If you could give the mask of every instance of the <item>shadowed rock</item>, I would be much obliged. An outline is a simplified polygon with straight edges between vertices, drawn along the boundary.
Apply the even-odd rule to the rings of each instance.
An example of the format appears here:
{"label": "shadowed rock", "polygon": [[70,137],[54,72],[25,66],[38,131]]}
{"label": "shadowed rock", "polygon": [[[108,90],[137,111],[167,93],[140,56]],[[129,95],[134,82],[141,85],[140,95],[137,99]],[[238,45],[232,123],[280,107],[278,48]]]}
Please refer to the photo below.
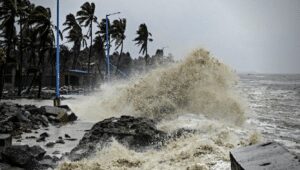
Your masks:
{"label": "shadowed rock", "polygon": [[148,147],[157,147],[160,142],[166,137],[166,133],[158,130],[157,129],[153,120],[141,117],[137,118],[130,116],[122,116],[118,118],[113,117],[99,122],[94,125],[90,131],[86,133],[79,143],[71,152],[69,156],[71,160],[79,160],[83,158],[87,157],[91,155],[98,149],[102,149],[107,144],[112,141],[112,137],[122,144],[129,147],[131,149],[138,150],[142,150]]}
{"label": "shadowed rock", "polygon": [[41,160],[46,152],[47,151],[43,150],[40,146],[34,146],[30,147],[27,145],[16,145],[14,146],[10,146],[4,149],[1,155],[3,160],[13,166],[16,166],[21,167],[27,169],[39,169],[41,168],[38,162],[38,160]]}

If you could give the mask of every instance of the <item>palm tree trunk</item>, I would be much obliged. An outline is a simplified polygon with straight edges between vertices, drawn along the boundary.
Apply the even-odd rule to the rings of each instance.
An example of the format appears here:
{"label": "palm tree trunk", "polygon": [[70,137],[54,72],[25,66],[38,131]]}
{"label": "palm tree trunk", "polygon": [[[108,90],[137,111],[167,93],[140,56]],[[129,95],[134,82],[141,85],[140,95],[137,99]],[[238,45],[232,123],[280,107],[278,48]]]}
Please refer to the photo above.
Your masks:
{"label": "palm tree trunk", "polygon": [[147,66],[148,64],[148,49],[146,44],[146,48],[145,51],[146,49],[146,53],[145,60]]}
{"label": "palm tree trunk", "polygon": [[[21,96],[21,94],[23,86],[22,76],[23,64],[23,34],[22,21],[20,21],[20,62],[19,73],[18,92],[18,96]],[[19,19],[22,20],[22,17]]]}
{"label": "palm tree trunk", "polygon": [[42,47],[40,50],[39,58],[40,57],[39,65],[40,69],[39,76],[39,80],[38,91],[37,98],[41,98],[41,92],[43,79],[44,65],[44,58],[43,54],[44,55],[42,51],[45,47],[45,41],[43,41],[42,46]]}
{"label": "palm tree trunk", "polygon": [[88,66],[88,85],[90,88],[91,84],[90,69],[90,61],[92,53],[92,43],[93,39],[92,36],[93,38],[92,33],[92,23],[91,21],[90,30],[90,36],[91,40],[90,41],[90,50],[89,48],[90,52],[89,50]]}
{"label": "palm tree trunk", "polygon": [[6,65],[5,63],[1,65],[0,68],[0,101],[2,99],[3,95],[3,91],[5,80],[4,82],[5,78],[4,80],[5,76],[4,72]]}
{"label": "palm tree trunk", "polygon": [[117,63],[115,75],[117,75],[118,69],[119,71],[120,61],[122,56],[123,50],[123,40],[121,43],[121,48],[120,52]]}
{"label": "palm tree trunk", "polygon": [[72,69],[75,69],[77,64],[78,56],[79,58],[80,44],[79,47],[77,42],[75,43],[74,44],[73,50],[74,56],[72,64]]}

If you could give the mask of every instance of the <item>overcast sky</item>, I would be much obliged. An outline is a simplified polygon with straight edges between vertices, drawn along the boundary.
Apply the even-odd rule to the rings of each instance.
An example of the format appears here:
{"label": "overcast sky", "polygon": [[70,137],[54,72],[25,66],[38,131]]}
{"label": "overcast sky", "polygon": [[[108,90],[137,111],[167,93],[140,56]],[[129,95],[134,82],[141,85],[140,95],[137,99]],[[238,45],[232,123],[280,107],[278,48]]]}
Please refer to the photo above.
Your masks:
{"label": "overcast sky", "polygon": [[[154,54],[157,48],[168,47],[164,53],[172,53],[177,59],[181,59],[194,48],[202,47],[211,51],[213,55],[239,72],[276,73],[300,73],[300,0],[96,0],[88,2],[96,3],[96,15],[99,20],[104,17],[108,13],[120,11],[122,13],[117,16],[111,16],[111,20],[125,17],[127,20],[126,40],[124,46],[124,50],[130,52],[134,58],[138,55],[139,48],[135,46],[133,41],[136,31],[140,23],[146,23],[149,31],[153,34],[154,41],[149,44],[149,51],[150,55]],[[60,23],[62,24],[65,20],[65,16],[70,13],[75,14],[86,0],[61,0],[61,11]],[[56,0],[30,0],[36,4],[52,8],[53,23],[55,23],[56,13]]]}

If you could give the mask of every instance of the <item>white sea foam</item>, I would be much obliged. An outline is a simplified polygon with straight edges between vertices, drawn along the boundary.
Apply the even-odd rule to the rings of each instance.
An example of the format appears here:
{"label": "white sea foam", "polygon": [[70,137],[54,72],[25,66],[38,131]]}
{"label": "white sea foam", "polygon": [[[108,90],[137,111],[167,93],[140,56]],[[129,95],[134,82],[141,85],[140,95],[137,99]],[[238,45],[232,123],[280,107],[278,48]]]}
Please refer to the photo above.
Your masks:
{"label": "white sea foam", "polygon": [[128,149],[116,141],[112,142],[111,145],[97,152],[96,156],[77,162],[65,162],[61,164],[59,168],[63,170],[76,169],[152,169],[221,169],[229,169],[229,150],[240,145],[246,145],[256,142],[260,140],[258,133],[249,129],[243,128],[245,117],[245,108],[243,102],[235,90],[235,86],[238,81],[234,73],[225,65],[221,63],[210,55],[209,52],[202,49],[198,49],[193,52],[183,61],[164,68],[158,68],[140,77],[126,81],[111,82],[102,86],[102,91],[91,96],[73,102],[71,107],[86,120],[97,121],[108,117],[117,116],[124,114],[136,116],[143,116],[160,120],[157,126],[160,130],[171,133],[181,128],[197,130],[194,134],[188,134],[174,140],[170,141],[160,150],[148,150],[144,152],[136,152]]}

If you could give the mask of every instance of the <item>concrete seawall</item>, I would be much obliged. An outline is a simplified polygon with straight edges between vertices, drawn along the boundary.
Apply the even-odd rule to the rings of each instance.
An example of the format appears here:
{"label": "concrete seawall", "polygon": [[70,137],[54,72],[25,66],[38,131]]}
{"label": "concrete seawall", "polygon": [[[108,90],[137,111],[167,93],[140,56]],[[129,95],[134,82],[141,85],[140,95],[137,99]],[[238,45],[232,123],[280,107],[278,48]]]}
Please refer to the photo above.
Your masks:
{"label": "concrete seawall", "polygon": [[230,152],[231,168],[233,170],[300,170],[300,161],[299,157],[291,153],[285,148],[281,145],[275,142],[268,142],[264,143],[235,149]]}

